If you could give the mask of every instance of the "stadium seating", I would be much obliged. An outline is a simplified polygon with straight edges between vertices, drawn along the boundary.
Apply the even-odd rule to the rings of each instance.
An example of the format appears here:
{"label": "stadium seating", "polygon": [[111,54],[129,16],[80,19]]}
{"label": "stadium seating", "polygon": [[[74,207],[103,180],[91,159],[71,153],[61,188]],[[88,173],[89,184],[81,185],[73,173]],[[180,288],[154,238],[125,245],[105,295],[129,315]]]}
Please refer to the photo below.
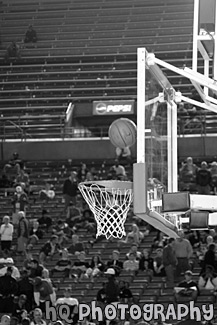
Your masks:
{"label": "stadium seating", "polygon": [[[145,47],[151,52],[155,52],[158,57],[179,67],[187,66],[191,67],[193,18],[193,1],[185,0],[179,5],[176,0],[158,0],[154,1],[134,0],[76,1],[68,0],[61,1],[53,0],[30,1],[26,0],[8,0],[2,2],[1,13],[2,17],[1,30],[0,69],[1,79],[0,83],[1,93],[0,103],[2,116],[0,121],[4,128],[4,138],[25,137],[51,137],[62,136],[66,110],[70,101],[83,104],[99,99],[136,99],[136,84],[137,72],[136,53],[137,47]],[[49,162],[28,162],[26,167],[31,179],[31,185],[38,189],[47,180],[51,180],[55,187],[56,195],[55,200],[44,205],[54,220],[58,220],[63,210],[62,195],[62,185],[67,173],[64,162],[55,163]],[[128,275],[123,274],[122,278],[130,282],[130,287],[134,295],[141,303],[158,301],[166,304],[173,300],[173,294],[166,286],[164,279],[146,277],[142,274]],[[73,285],[73,295],[83,302],[96,299],[96,293],[101,287],[100,279],[93,283],[87,280],[77,283],[67,280],[62,283],[60,278],[56,278],[58,285],[57,297],[61,296],[63,290],[68,284]],[[117,243],[104,240],[89,248],[88,259],[98,251],[107,260],[110,256],[113,248],[117,247]],[[41,202],[36,191],[33,195],[37,200],[31,200],[27,210],[28,217],[32,222],[41,215]],[[171,73],[167,76],[176,89],[187,95],[191,94],[189,82]],[[1,190],[0,211],[0,218],[12,211],[10,191]],[[14,40],[20,45],[20,59],[12,58],[11,62],[5,62],[4,57],[7,46]],[[33,25],[38,35],[38,43],[25,45],[22,41],[29,23]],[[216,120],[213,114],[208,113],[201,127],[205,128],[207,133],[216,131]],[[152,232],[144,241],[139,249],[150,247],[156,232]],[[82,241],[87,244],[92,239],[92,235],[83,230],[79,230]],[[45,234],[44,238],[33,248],[34,256],[38,256],[39,249],[51,234]],[[188,124],[185,128],[186,133],[192,132],[192,126]],[[50,270],[57,260],[55,259],[48,264]],[[23,262],[16,258],[16,265],[21,266]],[[121,258],[126,253],[126,249],[122,249]],[[125,227],[129,229],[129,222]]]}
{"label": "stadium seating", "polygon": [[[193,1],[187,1],[177,5],[174,0],[160,1],[154,4],[148,1],[144,2],[138,0],[133,2],[120,0],[113,2],[105,1],[99,5],[98,1],[85,2],[65,1],[61,4],[55,1],[44,1],[39,2],[23,1],[16,2],[10,1],[2,5],[3,12],[0,57],[2,81],[0,85],[2,92],[1,102],[4,110],[16,108],[17,112],[27,106],[25,110],[28,113],[33,111],[32,107],[40,107],[48,114],[52,113],[52,106],[58,105],[61,116],[72,98],[76,102],[90,102],[95,99],[128,99],[136,98],[136,48],[144,45],[150,52],[154,51],[158,57],[181,67],[185,65],[191,66],[193,14]],[[16,41],[20,46],[21,57],[5,64],[4,59],[5,50],[11,41]],[[171,73],[167,75],[174,86],[186,95],[190,94],[189,89],[189,83]],[[33,25],[38,35],[38,42],[33,44],[22,43],[26,29],[29,24]],[[48,135],[51,129],[47,128]]]}

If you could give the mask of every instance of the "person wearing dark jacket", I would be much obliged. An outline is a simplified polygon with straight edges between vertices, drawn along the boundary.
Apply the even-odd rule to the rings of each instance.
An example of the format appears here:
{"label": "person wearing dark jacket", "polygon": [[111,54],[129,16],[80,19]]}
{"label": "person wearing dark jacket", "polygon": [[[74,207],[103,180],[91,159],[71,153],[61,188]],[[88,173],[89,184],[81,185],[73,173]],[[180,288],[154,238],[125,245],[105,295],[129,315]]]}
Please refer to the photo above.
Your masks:
{"label": "person wearing dark jacket", "polygon": [[26,252],[26,247],[28,242],[29,234],[29,224],[27,218],[26,220],[25,212],[23,211],[19,211],[18,214],[18,220],[17,237],[17,249],[18,253],[23,254]]}
{"label": "person wearing dark jacket", "polygon": [[163,263],[166,274],[167,282],[167,286],[174,287],[174,278],[175,268],[178,262],[176,257],[175,252],[173,248],[174,238],[169,238],[168,243],[163,249]]}
{"label": "person wearing dark jacket", "polygon": [[103,274],[107,275],[108,279],[108,281],[105,285],[106,303],[108,304],[116,302],[120,301],[119,300],[119,286],[115,278],[115,270],[112,268],[110,268]]}
{"label": "person wearing dark jacket", "polygon": [[199,293],[199,291],[198,286],[196,282],[192,280],[192,275],[193,275],[192,271],[188,270],[185,273],[185,279],[178,284],[178,288],[180,288],[179,292],[175,292],[175,298],[178,303],[180,297],[185,297],[186,300],[196,300]]}
{"label": "person wearing dark jacket", "polygon": [[41,249],[39,256],[39,260],[42,265],[45,261],[47,257],[53,257],[54,254],[59,252],[60,248],[59,244],[58,243],[58,236],[56,235],[52,235],[50,240],[46,242],[42,248]]}
{"label": "person wearing dark jacket", "polygon": [[142,255],[139,261],[139,270],[144,272],[144,274],[153,276],[154,270],[153,262],[154,262],[153,258],[151,256],[150,258],[150,253],[148,249],[144,249],[142,253]]}
{"label": "person wearing dark jacket", "polygon": [[204,259],[202,262],[202,267],[201,274],[204,273],[207,265],[211,265],[215,271],[216,273],[217,269],[216,260],[215,254],[216,246],[215,244],[210,244],[208,248],[208,249],[205,254]]}
{"label": "person wearing dark jacket", "polygon": [[212,178],[211,173],[208,169],[208,167],[207,162],[203,161],[201,164],[201,167],[198,171],[197,169],[196,178],[196,182],[198,189],[198,194],[210,194],[210,186],[212,182]]}
{"label": "person wearing dark jacket", "polygon": [[32,310],[34,301],[33,289],[33,285],[32,281],[28,275],[28,271],[26,270],[24,270],[22,276],[22,277],[18,282],[18,295],[27,296],[25,309],[29,312]]}
{"label": "person wearing dark jacket", "polygon": [[29,25],[29,26],[26,32],[24,40],[24,43],[29,43],[33,42],[33,43],[37,42],[37,34],[35,30],[33,29],[32,25]]}
{"label": "person wearing dark jacket", "polygon": [[12,277],[12,267],[8,267],[5,275],[1,277],[0,278],[0,312],[3,313],[11,313],[13,308],[13,305],[14,295],[15,297],[18,291],[18,284],[16,279]]}
{"label": "person wearing dark jacket", "polygon": [[65,180],[63,187],[63,194],[65,203],[64,212],[66,213],[71,201],[75,206],[76,204],[76,198],[78,190],[77,177],[77,176],[76,172],[71,172],[70,176],[69,178]]}

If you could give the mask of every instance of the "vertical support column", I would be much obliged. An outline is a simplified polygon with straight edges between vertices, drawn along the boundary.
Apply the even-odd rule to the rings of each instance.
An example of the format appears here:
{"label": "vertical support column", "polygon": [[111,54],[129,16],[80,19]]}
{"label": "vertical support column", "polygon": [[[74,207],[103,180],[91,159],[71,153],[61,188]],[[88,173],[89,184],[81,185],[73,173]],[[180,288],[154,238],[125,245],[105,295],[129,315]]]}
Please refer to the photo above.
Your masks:
{"label": "vertical support column", "polygon": [[194,18],[193,27],[193,49],[192,66],[192,70],[196,72],[197,72],[197,68],[198,52],[198,33],[199,15],[199,0],[194,0],[194,15],[193,20]]}
{"label": "vertical support column", "polygon": [[177,192],[178,190],[177,175],[177,106],[173,101],[171,102],[167,102],[167,129],[168,139],[167,143],[168,163],[168,192]]}
{"label": "vertical support column", "polygon": [[177,192],[178,190],[178,160],[177,158],[178,154],[177,135],[177,106],[175,102],[173,100],[172,105],[172,126],[171,124],[172,130],[172,172],[172,192]]}
{"label": "vertical support column", "polygon": [[146,185],[147,181],[146,177],[145,154],[145,103],[146,95],[145,97],[146,83],[146,56],[147,52],[145,48],[138,48],[137,51],[137,162],[133,166],[133,181],[134,203],[134,213],[137,214],[141,213],[145,213],[147,209],[147,187]]}
{"label": "vertical support column", "polygon": [[145,104],[146,72],[146,52],[145,48],[138,48],[137,51],[137,163],[145,163]]}
{"label": "vertical support column", "polygon": [[167,100],[167,168],[168,172],[167,179],[168,182],[167,187],[168,192],[172,192],[172,187],[173,187],[172,183],[173,181],[172,166],[172,109],[171,105]]}

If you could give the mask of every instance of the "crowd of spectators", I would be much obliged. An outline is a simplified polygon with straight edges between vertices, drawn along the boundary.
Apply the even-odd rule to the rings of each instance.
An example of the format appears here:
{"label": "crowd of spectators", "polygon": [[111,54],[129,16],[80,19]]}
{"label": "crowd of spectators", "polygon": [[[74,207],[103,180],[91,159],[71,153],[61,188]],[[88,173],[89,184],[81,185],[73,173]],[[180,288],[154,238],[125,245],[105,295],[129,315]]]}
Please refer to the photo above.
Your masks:
{"label": "crowd of spectators", "polygon": [[200,166],[195,164],[192,157],[188,157],[185,162],[183,162],[180,168],[179,173],[179,191],[188,191],[192,193],[195,193],[207,195],[212,194],[216,195],[217,177],[217,162],[213,161],[210,165],[205,161],[200,162]]}
{"label": "crowd of spectators", "polygon": [[[45,311],[45,302],[48,301],[55,306],[66,303],[72,308],[73,324],[77,324],[79,300],[73,295],[73,283],[78,284],[83,281],[90,283],[101,282],[102,286],[98,291],[95,298],[100,304],[107,304],[113,302],[136,302],[137,297],[132,293],[129,281],[123,281],[122,274],[136,277],[141,275],[150,279],[158,278],[164,280],[168,288],[175,288],[174,295],[174,302],[187,297],[196,300],[203,290],[208,290],[215,298],[217,289],[217,276],[216,244],[217,236],[215,230],[204,232],[191,231],[187,232],[180,232],[180,238],[176,239],[169,238],[159,231],[154,239],[151,248],[142,248],[145,240],[153,229],[145,223],[141,229],[136,219],[131,215],[132,225],[124,239],[118,242],[117,248],[113,249],[110,259],[106,259],[99,254],[89,254],[90,250],[100,243],[100,238],[95,239],[96,224],[91,211],[78,194],[78,182],[89,180],[90,174],[93,179],[102,179],[106,173],[108,179],[125,179],[127,173],[124,166],[117,173],[118,160],[110,168],[106,168],[104,162],[99,171],[92,163],[90,168],[82,163],[78,169],[72,171],[62,184],[63,209],[61,218],[53,220],[46,209],[46,204],[51,200],[55,200],[55,188],[52,189],[45,179],[45,188],[38,191],[36,201],[41,203],[41,216],[36,220],[30,220],[26,208],[31,202],[31,176],[26,173],[24,164],[16,154],[16,161],[5,165],[4,172],[8,180],[12,169],[16,174],[12,184],[15,193],[11,195],[12,215],[5,215],[0,229],[2,258],[0,260],[0,313],[10,316],[16,324],[30,324],[31,319],[39,318],[42,324]],[[77,233],[79,229],[86,230],[94,239],[90,242],[83,242]],[[194,251],[196,247],[196,258],[201,269],[198,279],[194,280]],[[59,283],[57,279],[67,283],[61,297],[59,297]],[[39,243],[46,237],[50,239],[40,245],[40,250],[35,256],[33,248]],[[18,258],[22,258],[24,266],[17,268],[16,262]],[[16,237],[16,246],[12,245]],[[193,164],[192,171],[197,170]],[[124,253],[126,251],[125,247],[129,248],[128,252]]]}

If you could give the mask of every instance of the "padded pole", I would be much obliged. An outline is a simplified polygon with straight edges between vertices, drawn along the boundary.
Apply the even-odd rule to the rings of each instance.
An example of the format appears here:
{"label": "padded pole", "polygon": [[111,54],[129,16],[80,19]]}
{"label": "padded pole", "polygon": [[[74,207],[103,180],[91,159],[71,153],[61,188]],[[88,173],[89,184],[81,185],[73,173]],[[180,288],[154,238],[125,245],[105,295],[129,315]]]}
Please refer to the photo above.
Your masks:
{"label": "padded pole", "polygon": [[133,183],[134,203],[134,213],[137,214],[145,213],[147,210],[147,182],[146,171],[146,167],[145,163],[134,163],[133,168]]}

